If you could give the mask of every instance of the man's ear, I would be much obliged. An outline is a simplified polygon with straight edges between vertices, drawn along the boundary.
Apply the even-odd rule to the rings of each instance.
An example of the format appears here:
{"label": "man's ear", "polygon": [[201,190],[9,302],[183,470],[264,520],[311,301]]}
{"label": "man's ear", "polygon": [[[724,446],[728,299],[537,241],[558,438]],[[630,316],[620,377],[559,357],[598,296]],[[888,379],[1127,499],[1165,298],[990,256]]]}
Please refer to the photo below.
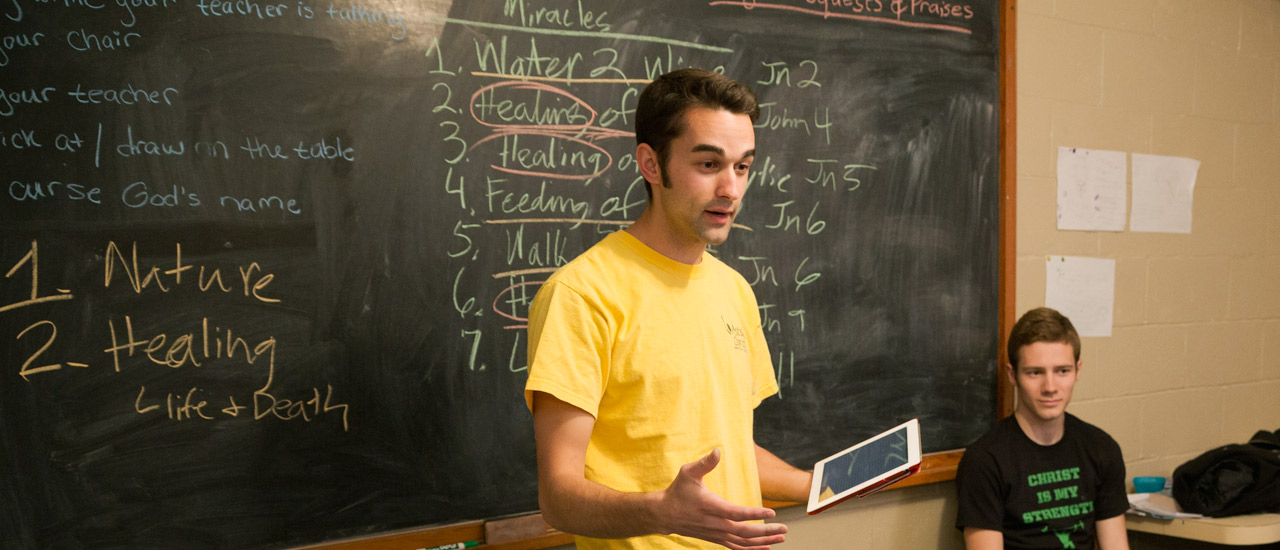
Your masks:
{"label": "man's ear", "polygon": [[1006,363],[1003,370],[1004,370],[1010,382],[1016,387],[1017,383],[1014,368],[1011,363]]}
{"label": "man's ear", "polygon": [[640,171],[647,182],[652,186],[660,186],[662,181],[661,168],[657,153],[649,144],[642,143],[637,146],[635,157]]}

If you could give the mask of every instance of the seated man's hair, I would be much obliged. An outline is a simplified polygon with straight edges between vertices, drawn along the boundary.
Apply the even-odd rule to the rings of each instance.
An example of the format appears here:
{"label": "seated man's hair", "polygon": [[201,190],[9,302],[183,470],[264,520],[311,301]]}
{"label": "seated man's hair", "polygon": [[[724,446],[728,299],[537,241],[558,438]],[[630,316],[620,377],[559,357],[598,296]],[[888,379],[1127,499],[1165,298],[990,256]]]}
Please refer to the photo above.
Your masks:
{"label": "seated man's hair", "polygon": [[1070,320],[1054,309],[1042,307],[1027,312],[1017,321],[1012,330],[1007,345],[1008,360],[1016,370],[1018,366],[1019,351],[1022,347],[1038,342],[1071,344],[1075,360],[1079,362],[1081,350],[1080,339]]}

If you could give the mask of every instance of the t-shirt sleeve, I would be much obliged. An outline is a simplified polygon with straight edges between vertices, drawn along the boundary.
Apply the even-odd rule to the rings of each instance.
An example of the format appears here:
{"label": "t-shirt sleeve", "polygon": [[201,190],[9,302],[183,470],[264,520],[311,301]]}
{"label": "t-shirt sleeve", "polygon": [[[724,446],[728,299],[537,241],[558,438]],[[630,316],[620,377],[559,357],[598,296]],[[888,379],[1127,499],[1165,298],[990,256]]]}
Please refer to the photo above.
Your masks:
{"label": "t-shirt sleeve", "polygon": [[1124,513],[1129,509],[1129,504],[1125,486],[1126,470],[1121,449],[1116,441],[1103,431],[1100,435],[1104,440],[1101,444],[1105,454],[1102,458],[1099,470],[1099,485],[1095,505],[1095,519],[1100,520],[1112,518]]}
{"label": "t-shirt sleeve", "polygon": [[744,279],[738,276],[738,286],[742,301],[747,304],[750,333],[750,357],[751,365],[753,408],[758,406],[765,399],[777,393],[779,388],[770,351],[766,339],[757,301],[753,291]]}
{"label": "t-shirt sleeve", "polygon": [[528,332],[528,380],[525,387],[526,406],[532,411],[533,392],[541,390],[596,417],[608,376],[609,358],[606,352],[609,348],[608,328],[603,315],[577,292],[562,283],[553,280],[543,285],[530,306]]}
{"label": "t-shirt sleeve", "polygon": [[764,399],[773,395],[779,391],[774,369],[762,327],[757,326],[753,332],[751,347],[752,352],[751,363],[753,382],[753,406],[758,406]]}
{"label": "t-shirt sleeve", "polygon": [[959,464],[955,481],[958,497],[956,528],[962,530],[967,527],[1002,531],[1004,508],[1004,500],[1001,494],[999,473],[996,463],[989,453],[984,450],[971,448],[964,453]]}

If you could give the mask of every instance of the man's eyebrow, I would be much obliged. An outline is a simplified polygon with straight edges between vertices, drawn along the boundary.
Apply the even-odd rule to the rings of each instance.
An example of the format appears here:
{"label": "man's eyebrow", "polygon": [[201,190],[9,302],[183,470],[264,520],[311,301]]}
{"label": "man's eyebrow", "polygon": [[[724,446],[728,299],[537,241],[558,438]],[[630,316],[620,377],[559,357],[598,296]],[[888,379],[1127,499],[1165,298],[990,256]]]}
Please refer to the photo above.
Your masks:
{"label": "man's eyebrow", "polygon": [[691,151],[692,153],[705,152],[711,152],[721,156],[725,155],[724,149],[718,146],[707,144],[699,144],[692,147]]}
{"label": "man's eyebrow", "polygon": [[[691,150],[692,153],[705,152],[711,152],[721,156],[725,156],[725,152],[724,149],[718,146],[710,144],[699,144],[694,146]],[[752,149],[747,151],[742,155],[741,159],[752,158],[756,155],[756,149]]]}

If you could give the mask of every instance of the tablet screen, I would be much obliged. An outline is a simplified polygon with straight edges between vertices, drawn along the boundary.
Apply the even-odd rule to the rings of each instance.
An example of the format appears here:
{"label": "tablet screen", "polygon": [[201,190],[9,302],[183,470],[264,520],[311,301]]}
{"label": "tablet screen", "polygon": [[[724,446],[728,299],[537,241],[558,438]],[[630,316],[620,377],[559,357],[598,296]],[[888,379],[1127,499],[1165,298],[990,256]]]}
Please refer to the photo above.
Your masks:
{"label": "tablet screen", "polygon": [[843,492],[858,486],[885,472],[890,471],[908,464],[907,425],[900,428],[882,437],[829,460],[823,467],[819,504]]}
{"label": "tablet screen", "polygon": [[918,419],[912,419],[815,463],[813,482],[810,488],[807,513],[815,514],[848,498],[870,494],[896,483],[919,471],[922,458]]}

